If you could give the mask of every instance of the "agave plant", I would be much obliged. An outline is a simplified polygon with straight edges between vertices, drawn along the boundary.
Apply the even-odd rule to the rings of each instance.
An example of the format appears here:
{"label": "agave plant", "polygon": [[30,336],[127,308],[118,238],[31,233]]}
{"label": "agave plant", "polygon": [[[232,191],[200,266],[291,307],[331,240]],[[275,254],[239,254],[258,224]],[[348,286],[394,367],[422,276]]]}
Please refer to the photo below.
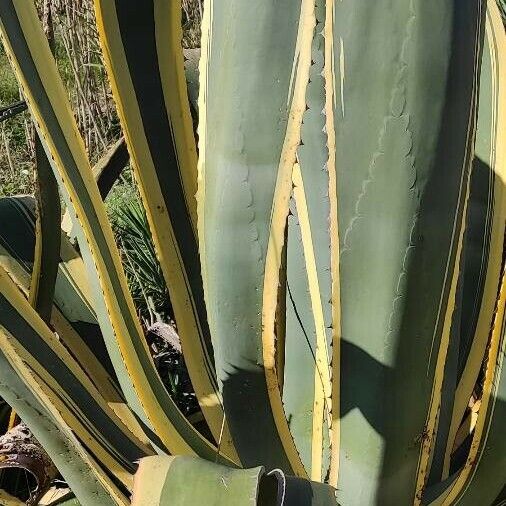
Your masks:
{"label": "agave plant", "polygon": [[[506,210],[505,179],[505,32],[495,0],[303,0],[205,0],[199,73],[198,156],[190,111],[181,44],[181,4],[177,1],[95,0],[97,25],[111,86],[160,267],[167,286],[188,371],[211,435],[204,437],[180,411],[156,372],[131,296],[100,191],[33,4],[24,0],[5,0],[0,3],[1,36],[31,112],[46,156],[38,165],[40,191],[36,201],[18,198],[1,201],[0,338],[0,394],[34,432],[82,505],[135,504],[440,505],[500,505],[506,500],[506,420],[504,243]],[[53,215],[57,197],[51,174],[56,178],[79,247],[75,249]]]}

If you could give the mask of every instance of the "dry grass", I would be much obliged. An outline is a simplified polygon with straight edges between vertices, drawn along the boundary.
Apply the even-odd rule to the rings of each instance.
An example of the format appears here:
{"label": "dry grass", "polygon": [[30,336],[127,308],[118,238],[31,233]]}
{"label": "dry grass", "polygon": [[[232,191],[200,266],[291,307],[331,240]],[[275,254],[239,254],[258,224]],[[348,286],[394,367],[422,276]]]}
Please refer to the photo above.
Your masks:
{"label": "dry grass", "polygon": [[203,0],[182,0],[182,8],[183,44],[183,48],[195,48],[200,47],[201,29],[200,31],[202,16],[203,4]]}

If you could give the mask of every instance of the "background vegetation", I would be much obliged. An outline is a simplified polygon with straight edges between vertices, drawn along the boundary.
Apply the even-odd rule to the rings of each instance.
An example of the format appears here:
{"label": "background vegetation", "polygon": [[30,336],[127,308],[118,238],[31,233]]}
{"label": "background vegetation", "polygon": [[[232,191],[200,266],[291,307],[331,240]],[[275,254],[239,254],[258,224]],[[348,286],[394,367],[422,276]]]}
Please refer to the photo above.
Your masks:
{"label": "background vegetation", "polygon": [[[106,76],[94,19],[93,4],[91,0],[36,0],[41,19],[49,15],[49,22],[54,32],[56,60],[65,83],[91,162],[96,162],[122,134],[110,88]],[[34,131],[27,110],[8,120],[0,123],[0,197],[21,194],[30,194],[34,192],[34,175],[35,154]],[[202,0],[182,0],[183,44],[184,48],[194,48],[200,45],[200,23],[202,16]],[[127,167],[121,178],[108,196],[107,202],[111,217],[115,220],[117,210],[139,200],[132,184],[131,168]],[[23,99],[3,47],[0,46],[0,107],[8,106]]]}

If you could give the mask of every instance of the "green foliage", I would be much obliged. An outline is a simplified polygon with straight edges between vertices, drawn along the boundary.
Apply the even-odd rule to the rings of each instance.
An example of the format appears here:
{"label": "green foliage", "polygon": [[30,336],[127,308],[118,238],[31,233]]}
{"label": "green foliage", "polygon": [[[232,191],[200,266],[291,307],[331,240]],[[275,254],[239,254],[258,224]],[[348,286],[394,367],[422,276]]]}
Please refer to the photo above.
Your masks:
{"label": "green foliage", "polygon": [[19,87],[16,79],[14,73],[13,73],[4,48],[0,47],[0,102],[2,106],[8,105],[17,101],[20,99],[19,92]]}
{"label": "green foliage", "polygon": [[[29,112],[24,112],[0,124],[0,196],[31,193],[33,189],[34,178],[32,173],[33,167],[31,149],[27,135],[27,131],[30,127]],[[19,101],[21,97],[18,84],[5,52],[2,46],[0,50],[0,106],[7,106]]]}
{"label": "green foliage", "polygon": [[116,207],[112,210],[114,227],[116,238],[119,245],[125,270],[134,301],[138,310],[148,327],[153,323],[159,320],[167,322],[172,320],[173,316],[167,289],[161,268],[157,258],[145,212],[139,201],[123,199],[121,206]]}
{"label": "green foliage", "polygon": [[124,210],[130,207],[134,207],[140,202],[140,198],[134,182],[131,168],[127,167],[123,171],[121,177],[116,181],[105,199],[106,208],[110,219],[113,224],[117,221],[118,217],[117,216]]}

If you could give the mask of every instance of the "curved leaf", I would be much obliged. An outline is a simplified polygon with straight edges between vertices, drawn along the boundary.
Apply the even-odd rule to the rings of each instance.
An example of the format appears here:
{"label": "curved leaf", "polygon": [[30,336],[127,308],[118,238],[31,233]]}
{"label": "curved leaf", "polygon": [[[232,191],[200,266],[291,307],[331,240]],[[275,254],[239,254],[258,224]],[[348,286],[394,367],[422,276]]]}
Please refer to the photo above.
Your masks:
{"label": "curved leaf", "polygon": [[192,383],[209,426],[222,451],[236,458],[228,433],[216,381],[208,326],[205,309],[196,234],[196,150],[189,108],[181,42],[181,6],[179,1],[168,2],[157,0],[149,0],[142,3],[142,7],[135,1],[110,1],[96,0],[95,7],[101,43],[119,114],[132,160],[134,171],[146,212],[157,254],[168,289],[182,346]]}
{"label": "curved leaf", "polygon": [[200,71],[199,124],[199,182],[198,207],[200,251],[208,317],[215,355],[216,369],[231,434],[241,461],[245,466],[264,465],[268,468],[278,467],[301,476],[307,475],[289,430],[283,406],[276,368],[275,319],[278,296],[278,283],[292,180],[292,170],[300,137],[300,131],[311,62],[311,48],[315,24],[314,1],[273,1],[239,2],[224,0],[209,0],[204,4],[203,43]]}
{"label": "curved leaf", "polygon": [[284,406],[296,444],[306,468],[311,470],[311,479],[321,481],[327,474],[329,466],[329,434],[332,408],[331,397],[330,364],[329,360],[332,329],[331,260],[332,251],[329,231],[330,211],[328,160],[327,137],[325,129],[325,94],[323,70],[324,62],[324,45],[323,30],[325,19],[325,2],[318,1],[315,10],[316,23],[311,52],[311,65],[306,93],[306,107],[301,124],[301,144],[297,150],[297,162],[294,166],[292,175],[293,199],[288,220],[287,260],[287,281],[286,350],[283,397]]}
{"label": "curved leaf", "polygon": [[[61,417],[57,409],[29,371],[12,349],[7,341],[2,339],[2,343],[0,355],[0,393],[13,407],[28,425],[39,442],[43,445],[57,467],[83,504],[94,504],[98,501],[102,505],[128,505],[127,500],[105,474],[98,464],[84,449],[70,428]],[[0,334],[4,335],[2,330]]]}
{"label": "curved leaf", "polygon": [[224,467],[202,460],[189,457],[153,457],[142,459],[135,477],[132,506],[161,506],[169,503],[175,506],[181,506],[199,504],[219,504],[220,506],[251,505],[257,504],[256,498],[258,494],[259,482],[264,469],[259,468],[243,470],[237,470]]}
{"label": "curved leaf", "polygon": [[506,293],[504,271],[486,359],[485,377],[481,402],[468,456],[464,466],[458,474],[457,478],[449,490],[443,504],[448,505],[457,503],[462,505],[491,504],[501,491],[506,480],[506,443],[504,437],[504,421],[506,417],[506,370],[503,366],[506,350],[505,317]]}
{"label": "curved leaf", "polygon": [[[59,409],[67,423],[105,465],[113,473],[127,485],[131,479],[130,474],[134,471],[136,460],[154,452],[138,441],[119,420],[67,351],[31,307],[4,270],[0,268],[0,325],[10,338],[11,346],[38,378],[46,384],[53,397],[52,401]],[[2,343],[7,339],[4,335]]]}
{"label": "curved leaf", "polygon": [[[481,222],[469,222],[470,246],[466,252],[466,275],[469,279],[464,278],[464,289],[472,293],[463,293],[469,305],[463,307],[461,349],[459,358],[460,376],[456,391],[445,459],[443,478],[448,475],[450,463],[450,453],[453,447],[455,437],[477,380],[484,359],[489,338],[489,331],[494,312],[503,257],[503,243],[506,215],[506,196],[505,191],[506,169],[503,135],[506,116],[504,93],[506,78],[504,60],[506,53],[506,37],[495,2],[489,1],[488,5],[486,35],[486,41],[483,52],[480,85],[480,95],[473,179],[475,194],[471,193],[471,219],[481,218]],[[480,195],[479,183],[483,186],[481,190],[482,202],[476,200]]]}
{"label": "curved leaf", "polygon": [[30,301],[37,311],[46,322],[50,321],[57,275],[60,243],[59,239],[60,233],[61,210],[58,186],[49,162],[38,137],[36,137],[35,148],[36,153],[37,185],[36,193],[37,211],[35,257],[30,286]]}
{"label": "curved leaf", "polygon": [[[501,491],[506,480],[505,466],[504,423],[506,419],[506,382],[503,364],[505,351],[504,316],[506,297],[504,283],[504,212],[505,200],[503,195],[506,165],[505,146],[501,135],[506,117],[506,104],[504,98],[505,69],[503,63],[506,46],[506,36],[496,4],[492,1],[487,4],[487,45],[484,55],[477,142],[477,155],[486,155],[493,175],[493,198],[491,213],[491,245],[487,268],[487,277],[499,269],[503,272],[496,300],[491,310],[489,300],[493,295],[493,286],[484,293],[480,316],[483,320],[488,316],[488,325],[483,322],[481,330],[478,323],[468,359],[456,395],[454,415],[461,418],[464,410],[461,397],[466,395],[470,397],[472,388],[477,380],[480,369],[484,370],[483,389],[473,431],[469,436],[468,454],[463,467],[457,474],[457,478],[447,495],[444,504],[476,504],[480,502],[491,504]],[[450,433],[449,450],[454,446],[454,433]]]}
{"label": "curved leaf", "polygon": [[[284,475],[279,469],[267,475],[262,467],[240,470],[235,470],[191,457],[151,457],[142,459],[136,475],[132,506],[156,506],[170,503],[176,506],[190,506],[208,503],[223,506],[247,505],[274,506],[337,506],[334,489],[326,485]],[[194,486],[188,486],[188,481],[198,476]]]}
{"label": "curved leaf", "polygon": [[60,77],[41,28],[34,5],[18,0],[0,3],[0,17],[4,45],[11,58],[50,161],[77,229],[78,242],[88,271],[94,305],[104,338],[121,387],[130,407],[152,431],[156,445],[176,453],[195,454],[214,459],[218,450],[198,433],[179,410],[165,389],[156,371],[135,312],[109,222],[95,181]]}

